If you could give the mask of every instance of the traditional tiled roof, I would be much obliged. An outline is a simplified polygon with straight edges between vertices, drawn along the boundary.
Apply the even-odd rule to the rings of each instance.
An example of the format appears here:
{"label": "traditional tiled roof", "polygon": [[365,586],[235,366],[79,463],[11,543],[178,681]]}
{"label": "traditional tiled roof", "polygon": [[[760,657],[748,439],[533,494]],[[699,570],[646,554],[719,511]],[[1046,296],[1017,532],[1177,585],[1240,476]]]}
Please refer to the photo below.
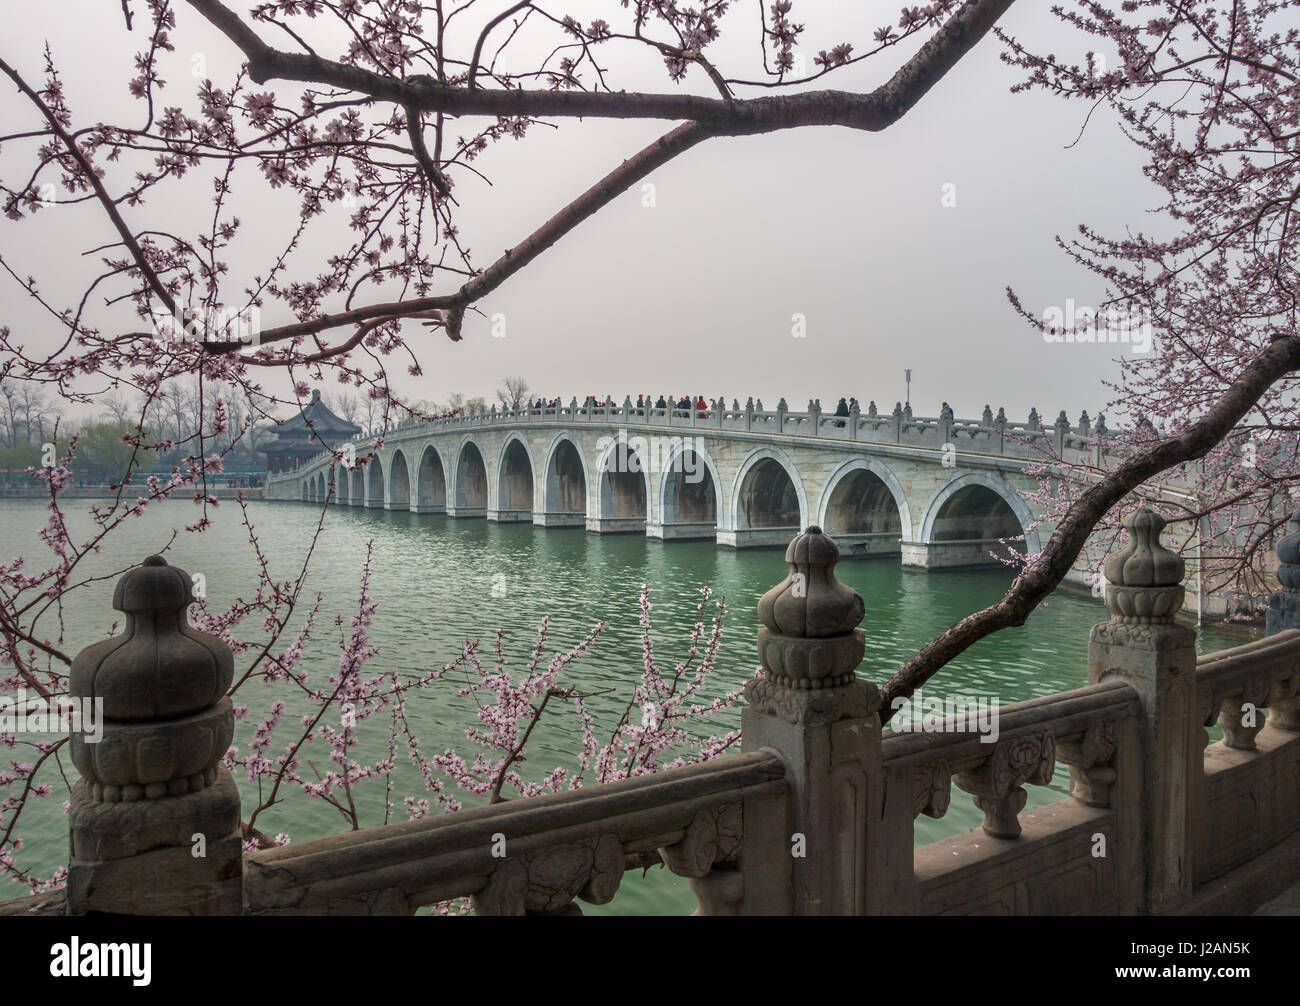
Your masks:
{"label": "traditional tiled roof", "polygon": [[308,450],[318,451],[353,437],[360,432],[360,427],[337,416],[322,402],[319,389],[313,389],[311,400],[300,412],[279,424],[275,431],[275,439],[260,448],[268,454],[299,453]]}

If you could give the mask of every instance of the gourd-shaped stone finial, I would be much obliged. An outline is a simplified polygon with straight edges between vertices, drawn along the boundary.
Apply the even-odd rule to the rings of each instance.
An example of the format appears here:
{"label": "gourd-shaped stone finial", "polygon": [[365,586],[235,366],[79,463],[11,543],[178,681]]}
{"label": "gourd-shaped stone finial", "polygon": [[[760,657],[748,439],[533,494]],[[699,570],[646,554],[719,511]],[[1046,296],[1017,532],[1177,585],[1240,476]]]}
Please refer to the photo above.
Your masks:
{"label": "gourd-shaped stone finial", "polygon": [[793,539],[787,549],[785,559],[790,571],[785,580],[764,594],[758,605],[759,618],[769,630],[790,637],[824,637],[851,633],[864,616],[865,606],[860,594],[836,580],[833,570],[840,557],[838,546],[815,525]]}
{"label": "gourd-shaped stone finial", "polygon": [[866,611],[861,596],[835,579],[833,569],[839,558],[838,546],[816,526],[811,526],[790,543],[785,558],[790,570],[788,576],[759,600],[758,613],[764,626],[757,635],[761,666],[782,686],[799,689],[817,689],[849,684],[865,650],[865,636],[857,627]]}
{"label": "gourd-shaped stone finial", "polygon": [[1287,522],[1287,533],[1277,542],[1276,551],[1280,563],[1277,575],[1282,586],[1290,591],[1300,589],[1300,510],[1297,510]]}
{"label": "gourd-shaped stone finial", "polygon": [[105,735],[95,744],[80,732],[71,734],[72,761],[92,788],[94,800],[116,801],[179,795],[209,786],[216,779],[216,767],[233,737],[233,709],[226,693],[233,679],[233,654],[222,640],[189,626],[185,610],[193,600],[191,575],[153,555],[119,579],[112,604],[127,616],[124,633],[84,648],[74,659],[70,673],[70,693],[73,697],[101,701]]}
{"label": "gourd-shaped stone finial", "polygon": [[1160,541],[1160,534],[1167,522],[1150,508],[1140,508],[1123,520],[1129,539],[1123,549],[1107,558],[1104,569],[1107,580],[1106,601],[1114,616],[1122,619],[1167,621],[1179,610],[1185,592],[1181,582],[1185,571],[1185,564],[1181,556],[1165,547]]}

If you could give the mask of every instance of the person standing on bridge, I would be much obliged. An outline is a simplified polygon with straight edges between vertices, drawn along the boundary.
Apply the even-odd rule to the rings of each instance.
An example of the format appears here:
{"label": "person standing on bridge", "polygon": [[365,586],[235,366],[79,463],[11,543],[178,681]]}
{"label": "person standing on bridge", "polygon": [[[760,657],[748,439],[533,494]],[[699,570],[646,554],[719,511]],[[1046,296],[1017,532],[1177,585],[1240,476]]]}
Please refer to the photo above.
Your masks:
{"label": "person standing on bridge", "polygon": [[[838,417],[848,417],[850,413],[849,405],[843,396],[838,401],[834,415]],[[835,425],[839,428],[843,428],[845,424],[842,418],[840,418]]]}

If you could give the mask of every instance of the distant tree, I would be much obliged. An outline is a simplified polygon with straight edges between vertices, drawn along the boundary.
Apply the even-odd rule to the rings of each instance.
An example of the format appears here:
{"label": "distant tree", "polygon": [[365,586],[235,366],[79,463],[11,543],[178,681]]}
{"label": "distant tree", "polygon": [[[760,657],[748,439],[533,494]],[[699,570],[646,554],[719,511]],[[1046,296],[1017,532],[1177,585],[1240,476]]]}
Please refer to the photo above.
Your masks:
{"label": "distant tree", "polygon": [[81,429],[78,442],[78,454],[84,467],[90,470],[107,482],[118,484],[126,477],[137,452],[131,440],[138,432],[134,423],[101,422],[86,425]]}
{"label": "distant tree", "polygon": [[518,410],[524,403],[530,389],[525,379],[521,377],[505,377],[504,382],[504,388],[498,389],[497,394],[498,400],[506,410]]}

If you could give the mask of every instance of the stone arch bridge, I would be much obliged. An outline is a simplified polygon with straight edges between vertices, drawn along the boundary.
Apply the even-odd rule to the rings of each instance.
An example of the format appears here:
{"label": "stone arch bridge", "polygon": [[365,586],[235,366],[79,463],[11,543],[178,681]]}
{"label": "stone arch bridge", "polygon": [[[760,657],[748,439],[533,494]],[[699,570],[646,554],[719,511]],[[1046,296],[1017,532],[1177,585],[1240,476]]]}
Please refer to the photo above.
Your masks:
{"label": "stone arch bridge", "polygon": [[380,508],[555,527],[583,527],[594,533],[638,533],[662,540],[712,539],[724,547],[784,546],[799,529],[818,523],[850,555],[899,555],[904,565],[933,568],[987,564],[991,550],[1038,550],[1049,530],[1038,526],[1026,496],[1037,484],[1023,472],[1027,463],[1053,451],[1060,457],[1103,450],[1104,419],[1093,429],[1086,414],[1074,425],[1062,413],[1054,425],[1044,428],[1033,411],[1026,423],[1012,423],[987,409],[978,421],[917,417],[898,407],[891,416],[854,410],[848,417],[823,415],[815,402],[804,412],[716,404],[705,410],[643,409],[625,405],[566,406],[472,413],[437,422],[408,423],[386,432],[377,450],[369,438],[332,446],[294,470],[267,477],[267,498]]}

